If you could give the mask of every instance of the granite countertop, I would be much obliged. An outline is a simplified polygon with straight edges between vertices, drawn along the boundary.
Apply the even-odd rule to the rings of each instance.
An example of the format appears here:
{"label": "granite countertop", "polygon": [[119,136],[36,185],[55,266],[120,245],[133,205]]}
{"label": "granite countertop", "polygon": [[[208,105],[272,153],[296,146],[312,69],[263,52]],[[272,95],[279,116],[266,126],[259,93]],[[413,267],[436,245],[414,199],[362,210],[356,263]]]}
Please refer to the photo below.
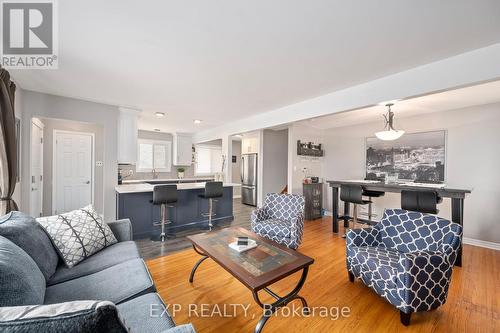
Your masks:
{"label": "granite countertop", "polygon": [[122,183],[125,184],[138,184],[147,182],[170,181],[184,181],[182,182],[189,181],[212,180],[215,179],[213,178],[215,177],[193,177],[189,178],[181,178],[183,179],[177,178],[172,178],[166,179],[166,178],[146,179],[134,179],[128,180],[124,179]]}
{"label": "granite countertop", "polygon": [[[115,191],[120,194],[129,193],[152,192],[154,185],[149,184],[145,183],[139,183],[137,184],[127,184],[119,185],[115,187]],[[178,190],[205,189],[205,182],[199,182],[197,183],[184,183],[176,184]],[[223,185],[225,187],[236,187],[241,186],[241,184],[235,183],[228,183],[224,182]]]}

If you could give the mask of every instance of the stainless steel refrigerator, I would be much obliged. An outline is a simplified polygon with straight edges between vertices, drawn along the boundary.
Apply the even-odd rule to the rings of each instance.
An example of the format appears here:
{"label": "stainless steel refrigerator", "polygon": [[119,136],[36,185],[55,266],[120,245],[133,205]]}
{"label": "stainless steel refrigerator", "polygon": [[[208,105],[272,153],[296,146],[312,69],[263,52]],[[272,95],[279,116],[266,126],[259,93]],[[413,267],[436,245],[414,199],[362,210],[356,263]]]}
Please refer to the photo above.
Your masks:
{"label": "stainless steel refrigerator", "polygon": [[256,153],[252,154],[242,154],[241,169],[241,178],[242,184],[241,193],[242,203],[245,204],[255,206],[257,205],[257,159],[258,155]]}

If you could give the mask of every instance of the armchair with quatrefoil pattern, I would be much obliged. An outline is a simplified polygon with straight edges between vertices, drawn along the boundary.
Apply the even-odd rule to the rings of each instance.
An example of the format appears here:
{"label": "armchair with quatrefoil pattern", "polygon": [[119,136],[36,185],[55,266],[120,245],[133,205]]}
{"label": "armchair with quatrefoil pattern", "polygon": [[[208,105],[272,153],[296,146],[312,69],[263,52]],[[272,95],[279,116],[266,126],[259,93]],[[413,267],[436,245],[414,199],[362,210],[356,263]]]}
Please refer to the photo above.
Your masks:
{"label": "armchair with quatrefoil pattern", "polygon": [[305,200],[303,196],[291,194],[282,194],[270,193],[266,195],[263,207],[253,211],[251,217],[251,227],[254,232],[262,236],[293,249],[297,249],[302,240],[304,223],[304,210]]}
{"label": "armchair with quatrefoil pattern", "polygon": [[386,209],[382,220],[373,227],[349,230],[347,234],[346,247],[347,268],[351,282],[356,278],[360,278],[365,284],[400,310],[401,322],[405,325],[409,325],[411,313],[415,312],[432,310],[444,304],[446,300],[453,268],[461,242],[462,234],[462,226],[439,217],[400,209]]}

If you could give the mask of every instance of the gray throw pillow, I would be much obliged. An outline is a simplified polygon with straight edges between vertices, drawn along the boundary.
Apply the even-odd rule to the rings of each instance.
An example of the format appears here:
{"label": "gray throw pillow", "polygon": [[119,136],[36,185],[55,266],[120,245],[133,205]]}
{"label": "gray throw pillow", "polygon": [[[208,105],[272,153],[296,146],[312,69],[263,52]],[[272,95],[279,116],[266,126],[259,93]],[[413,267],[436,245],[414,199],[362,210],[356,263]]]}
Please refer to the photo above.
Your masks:
{"label": "gray throw pillow", "polygon": [[36,221],[39,222],[49,235],[64,262],[68,267],[72,267],[93,254],[112,244],[117,243],[116,238],[110,228],[95,211],[91,204],[83,208],[66,213],[54,216],[37,218]]}
{"label": "gray throw pillow", "polygon": [[4,333],[54,332],[77,332],[108,333],[124,333],[128,331],[119,317],[116,307],[113,303],[106,301],[75,301],[48,305],[22,306],[8,307],[0,308],[0,331]]}
{"label": "gray throw pillow", "polygon": [[0,236],[0,307],[9,306],[28,305],[43,304],[45,295],[46,283],[44,276],[37,265],[31,257],[19,247],[5,237]]}
{"label": "gray throw pillow", "polygon": [[39,223],[37,223],[33,217],[18,211],[15,211],[0,217],[0,235],[5,237],[25,251],[35,261],[47,281],[55,272],[58,264],[59,257],[50,239]]}

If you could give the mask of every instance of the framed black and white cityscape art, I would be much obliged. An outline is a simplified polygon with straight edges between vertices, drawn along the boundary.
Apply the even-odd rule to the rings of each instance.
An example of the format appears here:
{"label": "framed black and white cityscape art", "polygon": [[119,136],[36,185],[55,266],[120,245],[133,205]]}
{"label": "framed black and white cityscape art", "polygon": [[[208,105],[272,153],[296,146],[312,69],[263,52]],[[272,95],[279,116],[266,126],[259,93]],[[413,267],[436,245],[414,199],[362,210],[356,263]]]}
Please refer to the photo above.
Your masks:
{"label": "framed black and white cityscape art", "polygon": [[366,138],[366,178],[372,178],[383,179],[389,182],[403,182],[407,181],[445,183],[446,135],[445,129],[439,131],[435,131],[405,134],[399,139],[392,141],[383,141],[373,137]]}

